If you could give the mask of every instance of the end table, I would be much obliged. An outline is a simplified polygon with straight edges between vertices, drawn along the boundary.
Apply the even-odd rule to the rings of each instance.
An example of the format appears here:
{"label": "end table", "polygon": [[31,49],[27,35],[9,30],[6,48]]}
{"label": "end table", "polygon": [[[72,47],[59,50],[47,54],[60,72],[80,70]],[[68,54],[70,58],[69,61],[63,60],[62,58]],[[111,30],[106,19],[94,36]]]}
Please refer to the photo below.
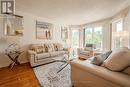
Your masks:
{"label": "end table", "polygon": [[23,52],[19,51],[16,51],[12,53],[10,52],[11,53],[6,53],[4,54],[8,56],[8,57],[12,62],[9,66],[10,69],[14,69],[12,68],[16,65],[20,65],[20,62],[18,60],[19,56],[24,52],[22,51]]}

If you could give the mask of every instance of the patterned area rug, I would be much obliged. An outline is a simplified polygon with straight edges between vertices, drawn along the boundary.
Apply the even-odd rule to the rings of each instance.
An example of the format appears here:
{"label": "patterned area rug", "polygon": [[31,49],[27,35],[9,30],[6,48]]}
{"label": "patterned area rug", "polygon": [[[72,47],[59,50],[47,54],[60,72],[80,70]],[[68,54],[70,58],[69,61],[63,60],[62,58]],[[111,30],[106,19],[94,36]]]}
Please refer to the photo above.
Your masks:
{"label": "patterned area rug", "polygon": [[70,71],[70,65],[69,65],[63,69],[63,70],[58,73],[56,72],[60,71],[58,70],[62,68],[62,64],[64,63],[59,62],[55,62],[53,63],[37,67],[33,69],[36,75],[36,76],[38,79],[42,87],[71,87]]}

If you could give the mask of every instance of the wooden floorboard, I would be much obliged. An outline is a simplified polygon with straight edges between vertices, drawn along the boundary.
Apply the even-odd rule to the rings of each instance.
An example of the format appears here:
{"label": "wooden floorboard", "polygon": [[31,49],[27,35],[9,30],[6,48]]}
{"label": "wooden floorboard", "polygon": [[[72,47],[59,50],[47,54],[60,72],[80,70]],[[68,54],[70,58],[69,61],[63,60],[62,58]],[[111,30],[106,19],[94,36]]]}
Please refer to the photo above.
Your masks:
{"label": "wooden floorboard", "polygon": [[40,87],[39,83],[31,67],[30,67],[28,63],[20,65],[14,67],[12,70],[7,67],[5,68],[1,68],[0,71],[0,87]]}

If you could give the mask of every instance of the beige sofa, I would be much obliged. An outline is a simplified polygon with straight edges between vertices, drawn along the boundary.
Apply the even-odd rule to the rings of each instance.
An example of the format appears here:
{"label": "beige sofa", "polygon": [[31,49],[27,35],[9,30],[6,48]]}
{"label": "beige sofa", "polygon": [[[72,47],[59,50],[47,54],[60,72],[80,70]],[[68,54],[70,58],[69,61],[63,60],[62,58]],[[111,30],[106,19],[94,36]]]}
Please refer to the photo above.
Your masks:
{"label": "beige sofa", "polygon": [[71,74],[72,74],[71,76],[73,85],[75,86],[73,87],[130,87],[130,75],[128,74],[126,74],[122,72],[116,72],[109,70],[106,68],[99,66],[91,64],[89,58],[88,60],[82,61],[76,60],[72,62],[71,63]]}
{"label": "beige sofa", "polygon": [[65,54],[69,54],[69,50],[62,47],[62,45],[58,43],[45,43],[43,44],[33,44],[31,45],[30,50],[28,50],[29,57],[30,65],[33,67],[48,63],[53,62],[55,58],[57,58],[63,56]]}

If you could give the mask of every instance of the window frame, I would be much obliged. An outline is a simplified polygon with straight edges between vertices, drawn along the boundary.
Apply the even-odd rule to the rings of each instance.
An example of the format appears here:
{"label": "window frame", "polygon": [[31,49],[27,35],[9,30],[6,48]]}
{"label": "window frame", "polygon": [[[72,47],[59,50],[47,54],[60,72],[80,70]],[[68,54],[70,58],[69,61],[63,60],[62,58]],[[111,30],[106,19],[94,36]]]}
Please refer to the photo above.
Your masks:
{"label": "window frame", "polygon": [[[78,32],[78,36],[79,40],[78,43],[78,47],[80,47],[80,30],[78,29],[71,29],[71,35],[73,31],[73,30],[77,30]],[[72,34],[71,37],[71,47],[73,47],[72,44]]]}
{"label": "window frame", "polygon": [[[112,22],[112,32],[111,32],[111,49],[117,49],[118,47],[116,47],[116,45],[114,45],[115,42],[112,41],[114,40],[114,36],[113,36],[113,33],[119,33],[125,31],[125,29],[124,29],[124,19],[123,18],[120,18]],[[119,22],[122,22],[122,30],[121,31],[117,31],[117,25]],[[120,45],[119,47],[121,47],[121,44],[123,42],[119,41]],[[122,36],[120,36],[120,38],[122,38]],[[129,42],[128,42],[129,45]],[[130,46],[128,45],[128,46]],[[118,37],[119,37],[119,36]]]}
{"label": "window frame", "polygon": [[84,38],[83,41],[84,39],[83,44],[84,47],[86,43],[85,42],[85,38],[86,40],[85,35],[85,31],[86,29],[90,29],[91,28],[92,30],[92,39],[94,39],[94,32],[96,31],[94,31],[96,27],[101,27],[102,32],[101,43],[101,48],[97,48],[101,50],[103,49],[103,26],[101,25],[98,26],[90,27],[85,27],[84,30],[84,36],[83,34]]}

